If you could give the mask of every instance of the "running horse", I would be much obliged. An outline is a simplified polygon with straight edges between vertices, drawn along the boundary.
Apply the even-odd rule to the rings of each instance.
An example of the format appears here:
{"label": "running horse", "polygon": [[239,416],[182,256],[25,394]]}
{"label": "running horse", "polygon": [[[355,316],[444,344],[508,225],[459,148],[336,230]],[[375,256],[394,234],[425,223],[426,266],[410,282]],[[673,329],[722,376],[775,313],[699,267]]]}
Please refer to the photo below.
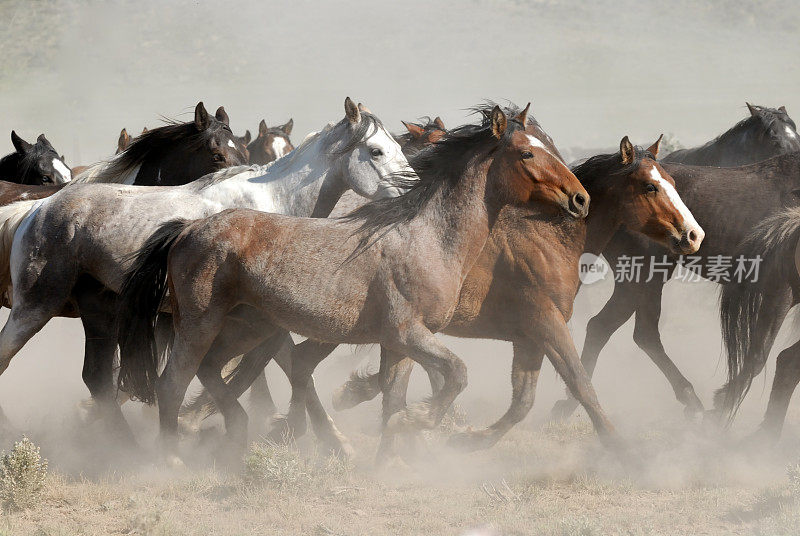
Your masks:
{"label": "running horse", "polygon": [[[14,241],[10,258],[13,304],[10,316],[0,334],[0,374],[5,371],[16,352],[53,317],[74,306],[79,312],[86,332],[87,347],[83,377],[99,409],[122,439],[134,440],[120,410],[112,377],[113,354],[116,347],[116,295],[134,254],[162,224],[175,217],[200,218],[236,206],[308,216],[326,216],[347,188],[371,198],[397,196],[403,189],[395,183],[398,172],[414,177],[398,146],[375,116],[360,113],[349,97],[345,102],[345,118],[310,137],[290,157],[268,166],[242,166],[229,168],[182,186],[151,188],[120,184],[73,184],[45,202],[17,202],[17,234],[7,228]],[[155,129],[135,141],[121,157],[155,134]],[[161,173],[162,184],[171,179]]]}
{"label": "running horse", "polygon": [[[601,408],[588,377],[581,365],[567,325],[580,284],[578,261],[584,252],[598,256],[619,228],[641,234],[680,254],[696,252],[705,235],[676,193],[672,179],[656,161],[660,139],[646,150],[633,146],[625,136],[618,153],[593,157],[572,170],[592,197],[592,208],[586,221],[549,221],[539,216],[540,207],[505,208],[480,257],[467,277],[452,322],[443,332],[458,337],[498,339],[513,342],[512,399],[510,408],[497,422],[484,430],[465,432],[451,437],[450,444],[469,450],[491,447],[512,427],[526,416],[533,404],[536,385],[544,354],[548,357],[570,390],[583,405],[603,440],[609,445],[618,442],[611,425]],[[345,409],[383,393],[384,420],[405,405],[405,395],[412,364],[384,351],[379,372],[372,375],[355,374],[334,393],[334,408]]]}
{"label": "running horse", "polygon": [[[433,335],[450,321],[464,277],[482,249],[503,205],[547,201],[553,218],[585,218],[588,208],[588,194],[566,167],[526,135],[522,124],[495,108],[489,125],[459,127],[409,160],[420,180],[398,198],[369,202],[345,220],[293,218],[248,210],[230,210],[196,222],[176,220],[162,227],[161,236],[142,249],[124,287],[122,299],[128,310],[123,314],[128,330],[120,330],[123,371],[137,376],[140,397],[152,398],[157,390],[163,447],[168,458],[176,457],[178,411],[189,383],[196,373],[224,413],[227,434],[237,454],[245,447],[247,415],[221,377],[222,366],[232,357],[271,337],[283,338],[287,330],[327,343],[378,343],[392,351],[408,355],[442,375],[444,382],[425,415],[415,417],[415,426],[434,427],[467,383],[465,364]],[[158,357],[152,353],[152,326],[168,285],[176,339],[161,377],[151,374]],[[316,362],[292,360],[292,401],[287,422],[303,426],[306,412],[305,393]],[[231,314],[247,318],[249,326],[240,330],[226,331],[226,321]]]}
{"label": "running horse", "polygon": [[[768,160],[745,166],[727,168],[694,166],[663,162],[664,169],[674,178],[677,190],[707,233],[707,238],[697,254],[694,271],[700,275],[707,275],[703,268],[711,258],[733,255],[742,241],[765,219],[796,203],[796,192],[800,184],[800,139],[783,107],[776,109],[750,106],[751,115],[705,146],[706,156],[717,154],[721,158],[774,156]],[[634,340],[666,377],[688,417],[700,413],[705,409],[691,383],[681,372],[666,352],[659,329],[662,291],[678,264],[679,258],[658,245],[620,230],[602,253],[615,273],[619,269],[621,256],[644,258],[642,273],[650,273],[655,260],[665,275],[648,281],[616,281],[612,296],[597,315],[589,320],[581,359],[588,373],[593,374],[600,352],[614,333],[635,313]],[[715,395],[715,415],[730,412],[731,404],[738,396],[730,397],[725,387]],[[556,403],[553,409],[553,417],[564,418],[577,408],[577,401],[569,397]],[[773,304],[778,318],[789,302],[779,300]],[[771,341],[777,333],[770,329],[761,333]]]}

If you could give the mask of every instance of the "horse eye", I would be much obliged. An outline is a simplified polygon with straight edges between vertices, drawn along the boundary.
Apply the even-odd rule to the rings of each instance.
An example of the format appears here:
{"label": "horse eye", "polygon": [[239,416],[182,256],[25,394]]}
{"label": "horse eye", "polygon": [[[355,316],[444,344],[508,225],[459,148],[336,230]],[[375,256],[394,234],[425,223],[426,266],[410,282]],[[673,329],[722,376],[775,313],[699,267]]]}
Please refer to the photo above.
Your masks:
{"label": "horse eye", "polygon": [[651,183],[648,183],[645,188],[646,192],[650,193],[654,193],[658,191],[658,189],[656,185]]}
{"label": "horse eye", "polygon": [[528,151],[526,151],[522,153],[521,158],[524,159],[528,159],[533,158],[533,156],[532,152]]}
{"label": "horse eye", "polygon": [[384,154],[382,150],[379,148],[374,148],[372,149],[371,149],[370,153],[372,157],[378,157],[383,155]]}

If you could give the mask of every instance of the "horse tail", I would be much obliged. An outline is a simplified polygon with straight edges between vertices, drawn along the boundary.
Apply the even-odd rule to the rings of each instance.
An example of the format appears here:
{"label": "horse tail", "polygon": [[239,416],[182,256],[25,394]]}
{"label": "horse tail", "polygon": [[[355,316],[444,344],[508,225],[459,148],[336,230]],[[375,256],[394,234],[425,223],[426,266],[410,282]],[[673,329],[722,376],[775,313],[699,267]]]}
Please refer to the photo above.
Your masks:
{"label": "horse tail", "polygon": [[10,305],[11,274],[10,259],[14,236],[23,220],[40,204],[42,200],[23,200],[0,207],[0,295],[7,293],[6,300],[6,305]]}
{"label": "horse tail", "polygon": [[134,256],[133,264],[124,276],[120,297],[120,302],[118,321],[118,334],[120,350],[120,368],[118,381],[120,389],[143,402],[151,404],[155,401],[155,385],[158,377],[159,357],[155,334],[156,321],[167,290],[167,263],[169,250],[176,239],[190,224],[190,220],[176,219],[165,223],[146,241],[144,245]]}
{"label": "horse tail", "polygon": [[370,372],[364,369],[353,371],[349,379],[335,390],[332,396],[332,403],[333,407],[336,411],[340,411],[352,408],[366,401],[373,399],[381,392],[378,372]]}
{"label": "horse tail", "polygon": [[780,319],[768,317],[770,303],[788,289],[798,274],[795,262],[795,252],[800,236],[800,208],[789,208],[761,222],[740,245],[734,259],[743,256],[747,258],[760,258],[758,277],[751,281],[733,281],[723,284],[720,297],[720,317],[724,347],[727,353],[728,373],[727,383],[715,393],[716,406],[724,409],[731,421],[750,388],[753,379],[761,371],[775,337],[768,336],[771,330],[776,333],[779,326],[772,325]]}

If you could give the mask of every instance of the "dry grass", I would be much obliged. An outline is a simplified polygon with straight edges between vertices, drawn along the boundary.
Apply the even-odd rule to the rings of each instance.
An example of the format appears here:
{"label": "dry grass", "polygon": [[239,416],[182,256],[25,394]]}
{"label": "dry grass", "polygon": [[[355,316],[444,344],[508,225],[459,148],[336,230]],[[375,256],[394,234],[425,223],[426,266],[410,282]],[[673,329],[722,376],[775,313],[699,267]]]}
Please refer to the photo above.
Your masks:
{"label": "dry grass", "polygon": [[[742,465],[738,455],[720,443],[714,449],[703,443],[687,446],[689,435],[667,428],[640,434],[636,449],[649,457],[645,471],[601,449],[586,420],[576,419],[566,423],[516,430],[490,451],[466,455],[452,453],[441,445],[443,438],[429,437],[426,450],[415,459],[397,460],[377,471],[371,456],[376,451],[376,437],[354,436],[360,454],[353,464],[317,453],[309,443],[254,444],[241,471],[189,470],[168,473],[157,464],[135,473],[115,474],[92,480],[56,474],[49,475],[41,499],[34,509],[7,514],[0,523],[0,534],[72,535],[77,534],[198,535],[290,534],[333,535],[401,535],[405,534],[602,536],[617,535],[732,534],[800,534],[800,469],[795,465],[781,468],[757,459],[745,470],[724,470]],[[675,459],[684,459],[691,470],[689,477],[672,467]]]}

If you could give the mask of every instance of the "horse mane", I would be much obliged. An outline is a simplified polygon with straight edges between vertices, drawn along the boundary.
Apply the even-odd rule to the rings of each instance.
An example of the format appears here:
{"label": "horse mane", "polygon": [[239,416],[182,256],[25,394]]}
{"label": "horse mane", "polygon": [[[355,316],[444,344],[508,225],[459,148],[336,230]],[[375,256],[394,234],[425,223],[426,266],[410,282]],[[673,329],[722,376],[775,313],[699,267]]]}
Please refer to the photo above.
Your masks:
{"label": "horse mane", "polygon": [[165,120],[168,124],[150,130],[133,139],[128,147],[122,152],[108,160],[99,162],[89,166],[72,180],[73,183],[103,182],[104,183],[124,183],[129,175],[149,159],[158,159],[173,151],[176,145],[180,144],[190,148],[196,145],[200,146],[204,139],[204,131],[198,131],[194,122],[179,122],[171,120]]}
{"label": "horse mane", "polygon": [[591,188],[595,191],[602,191],[609,182],[602,179],[612,176],[628,175],[641,165],[643,160],[648,159],[656,161],[656,157],[646,149],[640,146],[634,146],[634,160],[628,164],[623,164],[621,152],[597,155],[592,157],[570,169],[576,177],[587,190]]}
{"label": "horse mane", "polygon": [[[467,108],[471,115],[480,115],[482,124],[489,124],[492,111],[496,105],[504,112],[507,117],[512,118],[517,117],[523,109],[509,100],[505,105],[501,105],[492,100],[486,99],[480,104]],[[529,112],[527,115],[527,125],[537,126],[541,128],[540,122]]]}
{"label": "horse mane", "polygon": [[463,171],[473,155],[483,146],[491,146],[492,151],[501,144],[506,143],[513,133],[524,128],[519,122],[510,119],[502,140],[495,139],[488,121],[477,125],[465,125],[450,130],[437,142],[408,157],[411,168],[416,172],[418,179],[410,180],[408,176],[397,176],[397,182],[408,189],[405,193],[397,197],[374,200],[363,205],[341,219],[348,221],[360,221],[361,223],[356,232],[361,234],[359,244],[351,257],[356,256],[382,236],[398,225],[414,219],[427,204],[440,193],[446,195],[447,191],[452,190],[463,178]]}

